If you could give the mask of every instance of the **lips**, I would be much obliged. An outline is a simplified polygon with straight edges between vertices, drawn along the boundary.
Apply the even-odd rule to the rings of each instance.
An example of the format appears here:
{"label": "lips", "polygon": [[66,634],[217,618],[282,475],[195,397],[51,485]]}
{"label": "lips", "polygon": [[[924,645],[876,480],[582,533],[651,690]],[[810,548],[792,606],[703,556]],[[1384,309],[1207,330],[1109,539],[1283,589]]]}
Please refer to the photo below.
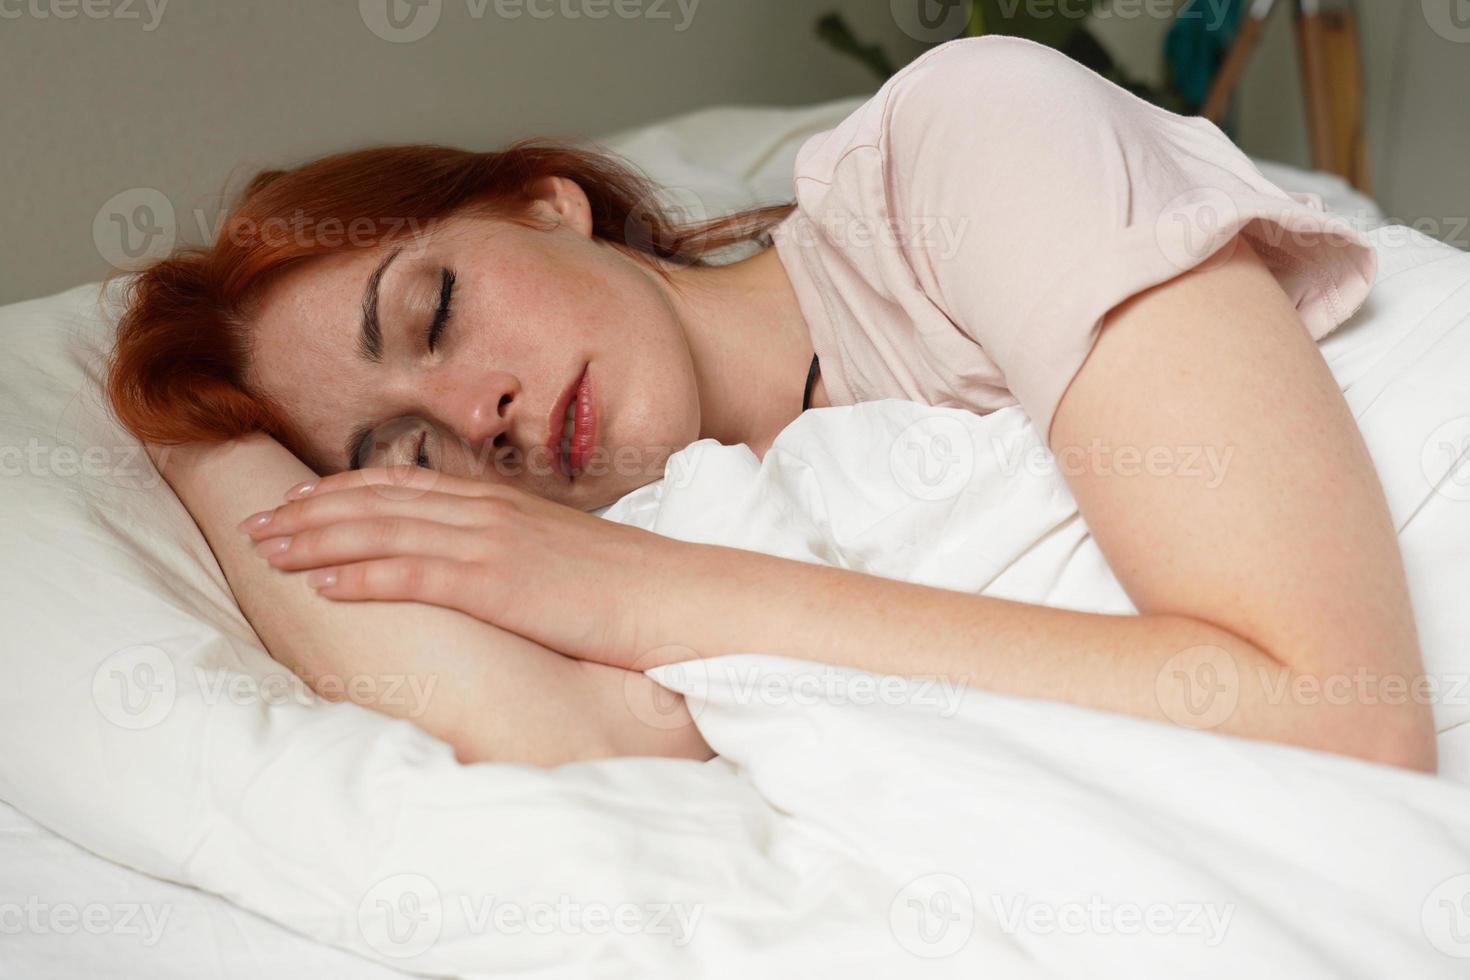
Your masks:
{"label": "lips", "polygon": [[[584,470],[595,444],[597,416],[587,364],[581,370],[556,401],[548,419],[548,433],[545,445],[560,472],[570,480]],[[565,429],[569,408],[575,428],[564,453],[563,448]]]}

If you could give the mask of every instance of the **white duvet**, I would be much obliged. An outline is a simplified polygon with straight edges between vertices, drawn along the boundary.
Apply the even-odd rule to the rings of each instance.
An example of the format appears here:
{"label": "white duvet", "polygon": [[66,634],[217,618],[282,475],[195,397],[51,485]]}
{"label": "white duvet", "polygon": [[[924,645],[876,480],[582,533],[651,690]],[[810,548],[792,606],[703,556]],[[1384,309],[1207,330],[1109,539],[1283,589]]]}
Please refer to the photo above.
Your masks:
{"label": "white duvet", "polygon": [[[749,654],[661,668],[653,676],[686,696],[717,761],[622,760],[545,770],[503,765],[458,766],[448,748],[412,726],[345,704],[328,705],[287,683],[248,630],[192,522],[148,468],[119,458],[130,442],[101,414],[94,380],[107,326],[84,290],[0,311],[0,331],[16,355],[0,364],[0,448],[51,447],[0,484],[0,597],[8,626],[0,651],[0,801],[95,854],[163,880],[63,876],[81,856],[40,831],[48,859],[0,865],[0,976],[40,976],[61,950],[82,949],[55,976],[146,963],[149,975],[392,975],[626,977],[1462,977],[1470,973],[1470,788],[1460,782],[1066,706]],[[674,458],[664,480],[616,503],[605,515],[662,531],[996,595],[1090,609],[1129,609],[1025,418],[884,402],[810,412],[784,431],[761,464],[746,449],[699,442]],[[1379,231],[1381,281],[1363,312],[1321,345],[1375,454],[1405,553],[1436,696],[1441,752],[1450,775],[1466,772],[1465,616],[1470,518],[1465,456],[1470,418],[1470,257],[1391,227]],[[0,863],[27,830],[27,818],[0,809]],[[91,449],[113,453],[100,476],[84,468]],[[81,457],[62,473],[58,445]]]}

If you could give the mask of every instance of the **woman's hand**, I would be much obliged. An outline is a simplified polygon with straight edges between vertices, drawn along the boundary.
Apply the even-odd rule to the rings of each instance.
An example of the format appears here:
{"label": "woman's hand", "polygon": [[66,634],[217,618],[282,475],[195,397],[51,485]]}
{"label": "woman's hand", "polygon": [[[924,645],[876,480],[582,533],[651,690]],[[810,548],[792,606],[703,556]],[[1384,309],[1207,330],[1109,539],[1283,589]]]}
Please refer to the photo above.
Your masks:
{"label": "woman's hand", "polygon": [[394,467],[340,473],[293,487],[284,505],[249,517],[239,527],[256,542],[256,552],[282,571],[310,571],[307,580],[322,596],[337,600],[415,601],[455,609],[575,658],[640,670],[640,618],[655,615],[659,603],[680,602],[674,591],[680,579],[675,570],[683,543],[637,528],[626,526],[508,487],[448,476],[427,469]]}
{"label": "woman's hand", "polygon": [[279,504],[281,489],[316,474],[270,436],[259,433],[221,443],[148,448],[208,542],[241,609],[270,655],[329,700],[348,699],[387,715],[410,721],[451,745],[461,762],[495,761],[551,765],[612,756],[660,756],[708,759],[711,755],[682,699],[643,675],[577,661],[495,625],[427,604],[338,603],[326,601],[291,575],[279,573],[252,553],[253,541],[236,530],[242,514]]}

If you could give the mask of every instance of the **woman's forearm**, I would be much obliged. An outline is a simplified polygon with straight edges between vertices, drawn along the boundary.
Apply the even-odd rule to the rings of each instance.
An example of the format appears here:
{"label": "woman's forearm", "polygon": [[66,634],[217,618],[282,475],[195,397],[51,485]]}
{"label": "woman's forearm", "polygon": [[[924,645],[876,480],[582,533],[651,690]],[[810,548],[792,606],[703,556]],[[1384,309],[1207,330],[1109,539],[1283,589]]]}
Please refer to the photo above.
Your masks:
{"label": "woman's forearm", "polygon": [[407,718],[454,746],[462,761],[498,760],[551,764],[614,755],[660,755],[708,759],[710,754],[682,702],[639,673],[571,660],[515,634],[451,610],[414,603],[335,603],[318,595],[296,574],[275,570],[253,553],[251,540],[236,528],[246,515],[278,505],[285,489],[315,474],[275,441],[262,435],[213,446],[149,447],[166,478],[201,528],[248,620],[271,654],[326,696],[342,695],[393,716]]}
{"label": "woman's forearm", "polygon": [[957,685],[1074,704],[1215,731],[1333,751],[1416,768],[1433,768],[1433,760],[1415,756],[1423,740],[1420,712],[1403,709],[1422,678],[1312,677],[1226,630],[1196,619],[1175,615],[1109,615],[1078,612],[935,588],[720,546],[693,545],[681,570],[690,582],[719,583],[700,590],[699,601],[674,604],[639,639],[640,648],[694,649],[702,658],[741,652],[761,652],[890,674],[944,678]]}
{"label": "woman's forearm", "polygon": [[1112,309],[1056,410],[1047,446],[1058,455],[1099,444],[1149,455],[1164,447],[1214,447],[1230,455],[1229,478],[1208,486],[1177,471],[1127,475],[1097,467],[1074,467],[1064,476],[1098,549],[1143,616],[1115,616],[1075,612],[908,584],[708,545],[681,553],[677,582],[692,583],[697,594],[650,617],[668,624],[652,643],[683,643],[701,652],[765,651],[900,674],[942,674],[973,687],[1072,703],[1223,732],[1302,745],[1423,769],[1434,767],[1433,721],[1401,556],[1380,481],[1354,418],[1294,304],[1245,237],[1213,261],[1144,292]]}

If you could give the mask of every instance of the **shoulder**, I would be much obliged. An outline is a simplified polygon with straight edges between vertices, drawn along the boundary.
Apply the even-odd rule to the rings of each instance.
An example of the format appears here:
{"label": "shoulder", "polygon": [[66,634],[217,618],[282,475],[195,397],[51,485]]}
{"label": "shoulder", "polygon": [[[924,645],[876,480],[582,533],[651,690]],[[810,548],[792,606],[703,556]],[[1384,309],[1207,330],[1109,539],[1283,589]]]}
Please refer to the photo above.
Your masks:
{"label": "shoulder", "polygon": [[889,80],[889,84],[897,86],[941,77],[958,78],[984,78],[988,76],[1028,77],[1041,79],[1064,76],[1075,70],[1091,73],[1089,69],[1053,48],[1022,38],[998,35],[956,39],[937,46],[904,67]]}
{"label": "shoulder", "polygon": [[1192,141],[1194,124],[1147,102],[1055,49],[1019,38],[990,36],[953,41],[935,48],[890,79],[873,135],[889,186],[912,206],[922,206],[924,195],[989,193],[1024,199],[1038,209],[1059,202],[1125,205],[1132,174],[1157,171],[1159,158],[1176,158],[1171,148],[1182,141]]}
{"label": "shoulder", "polygon": [[934,167],[979,147],[1001,148],[1070,124],[1061,114],[1070,112],[1084,119],[1107,114],[1091,103],[1115,97],[1108,89],[1135,98],[1054,49],[1024,39],[997,36],[953,40],[932,49],[896,73],[874,94],[833,127],[811,137],[798,152],[795,175],[799,183],[808,178],[825,185],[835,180],[844,163],[864,168],[876,161],[879,167],[923,160]]}
{"label": "shoulder", "polygon": [[1131,100],[1134,96],[1108,82],[1101,76],[1055,49],[1024,39],[1000,36],[954,40],[929,51],[893,76],[885,86],[884,115],[887,129],[895,125],[915,127],[956,118],[974,123],[989,120],[1020,122],[1041,109],[1092,109],[1120,94]]}

